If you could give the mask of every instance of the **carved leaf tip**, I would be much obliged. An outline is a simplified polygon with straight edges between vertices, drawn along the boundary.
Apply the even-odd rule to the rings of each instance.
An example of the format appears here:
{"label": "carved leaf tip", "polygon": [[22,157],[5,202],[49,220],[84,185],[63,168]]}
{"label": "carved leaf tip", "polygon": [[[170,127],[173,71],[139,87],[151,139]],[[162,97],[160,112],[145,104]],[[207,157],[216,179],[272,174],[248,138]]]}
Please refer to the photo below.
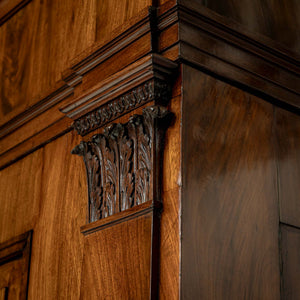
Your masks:
{"label": "carved leaf tip", "polygon": [[173,118],[173,113],[169,111],[166,107],[162,106],[154,105],[156,106],[150,106],[143,109],[143,115],[146,121],[147,120],[152,122],[155,120],[159,121],[160,125],[161,123],[162,128],[166,128],[170,125]]}
{"label": "carved leaf tip", "polygon": [[156,105],[154,106],[149,106],[143,109],[143,113],[149,115],[153,118],[163,118],[170,114],[170,113],[166,107]]}
{"label": "carved leaf tip", "polygon": [[86,143],[84,142],[80,142],[80,144],[76,146],[71,150],[71,154],[75,154],[81,156],[83,156],[86,151]]}

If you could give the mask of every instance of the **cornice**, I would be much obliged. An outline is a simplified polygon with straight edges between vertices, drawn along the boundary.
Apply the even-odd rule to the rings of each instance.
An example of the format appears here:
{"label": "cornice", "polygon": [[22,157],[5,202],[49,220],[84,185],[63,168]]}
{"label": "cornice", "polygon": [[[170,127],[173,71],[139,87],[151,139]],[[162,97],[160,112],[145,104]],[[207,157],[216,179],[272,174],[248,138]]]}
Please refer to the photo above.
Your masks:
{"label": "cornice", "polygon": [[190,64],[233,82],[254,90],[260,92],[262,98],[272,101],[272,99],[277,100],[291,108],[300,109],[300,55],[290,51],[280,44],[262,35],[250,33],[242,26],[224,17],[217,14],[194,1],[179,0],[176,8],[173,12],[173,15],[177,15],[179,22],[180,59],[184,63]]}
{"label": "cornice", "polygon": [[78,133],[83,135],[115,119],[148,102],[154,101],[159,104],[166,104],[170,95],[172,78],[177,68],[177,64],[157,54],[151,54],[116,74],[106,79],[103,84],[77,99],[60,110],[74,120],[74,126]]}

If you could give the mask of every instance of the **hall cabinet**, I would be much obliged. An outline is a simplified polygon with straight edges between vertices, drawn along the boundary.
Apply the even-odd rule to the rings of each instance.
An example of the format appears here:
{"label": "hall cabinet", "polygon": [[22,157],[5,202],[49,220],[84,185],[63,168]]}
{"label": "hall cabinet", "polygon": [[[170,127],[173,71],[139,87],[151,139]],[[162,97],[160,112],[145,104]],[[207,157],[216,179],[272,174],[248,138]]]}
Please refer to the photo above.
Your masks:
{"label": "hall cabinet", "polygon": [[110,1],[9,0],[0,2],[0,202],[0,299],[285,299],[299,299],[300,253],[300,109],[299,4],[294,1],[262,1],[168,0]]}

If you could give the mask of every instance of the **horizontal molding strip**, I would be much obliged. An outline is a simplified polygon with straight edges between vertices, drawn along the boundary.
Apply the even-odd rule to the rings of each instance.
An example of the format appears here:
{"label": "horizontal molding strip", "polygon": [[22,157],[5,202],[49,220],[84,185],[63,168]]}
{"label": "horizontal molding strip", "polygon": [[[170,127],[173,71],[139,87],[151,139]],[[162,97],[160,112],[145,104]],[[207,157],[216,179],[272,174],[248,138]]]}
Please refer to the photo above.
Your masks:
{"label": "horizontal molding strip", "polygon": [[11,120],[7,122],[7,123],[0,127],[0,138],[2,138],[34,118],[38,116],[47,110],[63,100],[73,94],[74,88],[67,85],[63,85],[62,87],[58,89],[35,105],[28,109]]}
{"label": "horizontal molding strip", "polygon": [[112,226],[147,214],[151,212],[155,212],[159,214],[162,208],[162,203],[157,201],[156,202],[148,201],[144,203],[113,215],[103,219],[84,225],[80,229],[85,236]]}

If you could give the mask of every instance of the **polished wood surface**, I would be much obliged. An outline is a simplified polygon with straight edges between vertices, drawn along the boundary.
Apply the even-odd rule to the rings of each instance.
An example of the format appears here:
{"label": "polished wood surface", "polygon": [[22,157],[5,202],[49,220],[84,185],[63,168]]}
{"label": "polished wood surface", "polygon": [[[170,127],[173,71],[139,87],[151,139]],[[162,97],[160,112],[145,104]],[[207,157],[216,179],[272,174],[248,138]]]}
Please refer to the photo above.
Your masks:
{"label": "polished wood surface", "polygon": [[183,104],[183,150],[182,170],[183,174],[181,231],[182,239],[181,294],[183,299],[240,299],[280,299],[280,276],[279,270],[277,184],[275,155],[272,140],[273,109],[271,105],[251,95],[187,66],[183,66],[183,95],[186,100]]}
{"label": "polished wood surface", "polygon": [[276,138],[278,153],[278,179],[279,189],[280,219],[281,222],[294,226],[300,227],[300,216],[299,195],[298,190],[300,179],[300,116],[279,108],[276,108]]}
{"label": "polished wood surface", "polygon": [[84,255],[80,299],[150,299],[150,279],[151,237],[152,217],[149,215],[137,218],[94,233],[88,236],[85,241]]}
{"label": "polished wood surface", "polygon": [[14,300],[12,299],[20,300],[27,299],[28,281],[29,277],[30,257],[31,248],[32,232],[30,231],[0,244],[0,299],[9,300]]}
{"label": "polished wood surface", "polygon": [[300,55],[264,36],[253,34],[239,24],[232,21],[217,14],[201,5],[196,1],[180,0],[179,13],[179,24],[180,56],[183,60],[198,67],[232,82],[236,83],[239,88],[242,85],[259,94],[267,99],[264,95],[269,96],[269,100],[275,99],[299,110],[300,106]]}
{"label": "polished wood surface", "polygon": [[0,2],[0,26],[10,18],[27,4],[32,0],[3,0],[1,1]]}
{"label": "polished wood surface", "polygon": [[281,244],[282,252],[281,256],[282,266],[282,299],[287,300],[293,300],[299,299],[300,295],[300,288],[298,282],[299,277],[300,273],[300,257],[299,253],[300,243],[300,229],[284,225],[281,225]]}
{"label": "polished wood surface", "polygon": [[[4,170],[0,171],[0,182],[1,180],[0,191],[1,196],[0,199],[1,203],[0,220],[0,242],[6,241],[32,229],[34,224],[38,218],[39,212],[41,192],[41,183],[43,164],[43,149],[37,151],[21,160],[16,164],[12,165]],[[22,198],[22,202],[18,200]]]}
{"label": "polished wood surface", "polygon": [[[26,101],[30,98],[35,104],[25,111],[24,103],[16,106],[15,113],[19,115],[12,119],[13,115],[9,114],[0,119],[4,124],[0,129],[0,135],[3,139],[1,144],[0,167],[7,165],[29,153],[58,136],[57,127],[54,131],[48,127],[57,126],[58,121],[62,129],[60,134],[68,130],[69,125],[57,110],[91,92],[98,84],[135,61],[150,53],[155,48],[153,40],[157,40],[158,49],[164,56],[176,61],[179,56],[189,63],[224,77],[238,85],[240,83],[262,96],[266,94],[272,97],[267,99],[274,102],[280,101],[299,109],[299,56],[266,37],[248,31],[244,27],[217,14],[195,1],[187,1],[181,0],[176,8],[173,1],[162,2],[157,11],[158,16],[154,22],[146,7],[135,14],[119,26],[111,31],[111,35],[104,40],[95,41],[83,51],[73,49],[76,53],[75,58],[70,59],[65,64],[65,68],[59,78],[65,80],[57,82],[54,86],[47,85],[40,96],[34,99],[26,96]],[[30,89],[26,82],[27,75],[25,79],[21,81]],[[155,22],[158,30],[153,30]],[[29,6],[33,7],[31,3],[23,9]],[[3,25],[14,19],[17,15]],[[30,144],[35,146],[30,148]]]}
{"label": "polished wood surface", "polygon": [[159,299],[179,299],[180,249],[179,233],[180,203],[181,173],[181,113],[181,76],[179,76],[174,84],[172,95],[173,95],[169,105],[169,110],[174,114],[173,121],[166,133],[165,139],[163,165],[162,196],[163,210],[161,215],[160,242],[160,252],[159,291]]}
{"label": "polished wood surface", "polygon": [[1,214],[0,219],[1,243],[26,231],[33,229],[33,234],[28,299],[55,299],[59,297],[68,298],[78,298],[80,293],[81,267],[83,252],[83,236],[80,232],[80,226],[85,225],[86,200],[86,187],[84,166],[70,154],[71,150],[79,141],[75,133],[69,133],[28,156],[7,168],[1,171]]}
{"label": "polished wood surface", "polygon": [[236,21],[244,25],[249,30],[255,33],[263,34],[283,44],[288,48],[298,52],[299,54],[300,44],[300,37],[299,33],[300,21],[299,22],[300,4],[298,0],[288,0],[282,1],[278,0],[272,1],[266,1],[256,0],[252,1],[242,0],[225,0],[203,0],[199,2],[218,13]]}
{"label": "polished wood surface", "polygon": [[[97,43],[106,41],[114,30],[130,18],[138,15],[139,11],[151,5],[151,1],[145,0],[130,2],[124,0],[116,3],[109,1],[92,1],[79,3],[71,1],[41,1],[33,0],[0,27],[0,42],[2,46],[0,52],[0,76],[6,79],[1,84],[1,106],[0,113],[1,123],[31,106],[54,89],[57,81],[61,80],[61,72],[70,67],[70,62],[79,54]],[[51,40],[51,48],[49,42]]]}
{"label": "polished wood surface", "polygon": [[83,256],[83,251],[84,241],[83,236],[80,232],[80,226],[85,225],[86,211],[86,186],[84,166],[74,156],[70,155],[70,151],[78,142],[78,137],[74,133],[69,133],[44,147],[42,157],[42,162],[43,174],[35,180],[40,181],[41,189],[39,196],[38,215],[34,223],[31,224],[34,232],[34,237],[32,247],[32,252],[30,274],[29,299],[35,299],[78,298],[80,292],[81,272],[81,267]]}
{"label": "polished wood surface", "polygon": [[0,299],[2,300],[6,300],[7,299],[8,291],[7,287],[2,287],[0,290]]}

